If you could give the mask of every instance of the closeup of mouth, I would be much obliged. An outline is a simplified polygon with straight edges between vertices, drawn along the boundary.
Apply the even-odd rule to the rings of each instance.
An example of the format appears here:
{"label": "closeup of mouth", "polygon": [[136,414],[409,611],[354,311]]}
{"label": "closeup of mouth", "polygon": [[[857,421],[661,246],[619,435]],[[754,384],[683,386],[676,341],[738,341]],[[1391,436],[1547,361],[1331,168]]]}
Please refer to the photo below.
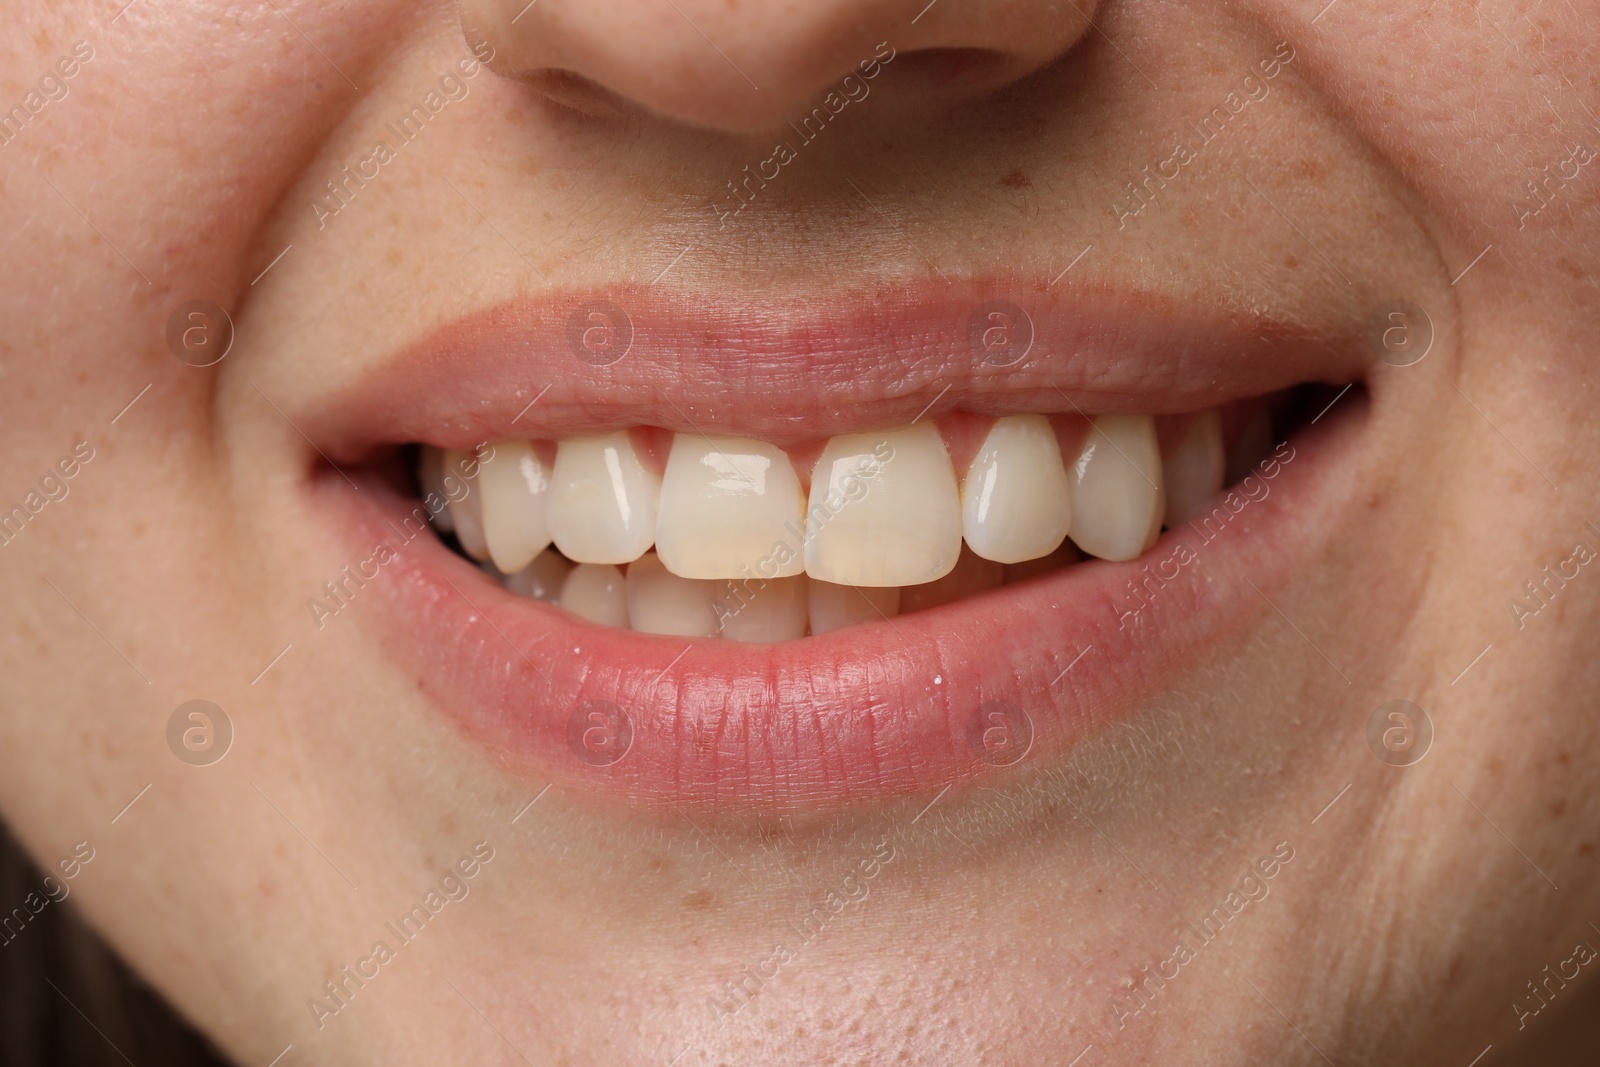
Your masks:
{"label": "closeup of mouth", "polygon": [[436,330],[306,416],[323,462],[312,479],[351,567],[326,586],[329,612],[371,585],[388,603],[369,617],[395,661],[450,718],[516,774],[600,790],[630,802],[781,815],[926,794],[1053,754],[1124,716],[1270,606],[1266,598],[1313,556],[1353,483],[1345,461],[1368,409],[1360,336],[1319,336],[1122,292],[947,283],[812,302],[697,300],[642,291],[532,299],[484,310]]}

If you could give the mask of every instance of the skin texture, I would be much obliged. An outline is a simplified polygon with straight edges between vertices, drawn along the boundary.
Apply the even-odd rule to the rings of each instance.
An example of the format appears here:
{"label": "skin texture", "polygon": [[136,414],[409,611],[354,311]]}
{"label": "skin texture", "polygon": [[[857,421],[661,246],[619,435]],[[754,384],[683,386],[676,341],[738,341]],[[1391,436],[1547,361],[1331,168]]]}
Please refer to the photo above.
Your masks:
{"label": "skin texture", "polygon": [[[1594,338],[1600,330],[1600,159],[1583,166],[1529,218],[1527,182],[1600,141],[1600,12],[1580,3],[1318,4],[1114,3],[1060,17],[1043,3],[919,6],[542,0],[514,23],[520,3],[220,5],[7,0],[0,103],[16,102],[82,40],[94,55],[0,152],[0,506],[18,501],[80,441],[94,456],[0,554],[0,813],[43,866],[93,843],[72,897],[115,948],[239,1062],[378,1063],[961,1062],[1092,1062],[1459,1064],[1515,1041],[1527,982],[1595,943],[1600,573],[1589,566],[1534,615],[1515,620],[1507,602],[1581,541],[1600,550]],[[456,734],[354,609],[318,632],[303,604],[343,563],[306,498],[312,449],[285,418],[443,322],[513,294],[630,282],[809,295],[1004,267],[1053,278],[1088,244],[1066,283],[1135,284],[1209,305],[1346,330],[1397,298],[1426,308],[1437,334],[1426,360],[1371,371],[1372,405],[1349,463],[1359,506],[1331,516],[1310,565],[1172,687],[1060,760],[1013,769],[983,787],[804,825],[623,810],[565,786],[514,819],[543,788]],[[899,53],[872,90],[737,218],[719,219],[726,182],[771,152],[774,133],[887,39]],[[306,1002],[482,840],[494,851],[469,889],[319,1028]],[[337,214],[319,219],[312,200],[480,41],[497,58]],[[1295,58],[1142,213],[1118,226],[1127,187],[1284,40]],[[1136,1015],[1130,987],[1281,842],[1294,858]],[[238,329],[227,360],[204,371],[180,364],[162,341],[169,313],[193,298],[225,306]],[[1428,757],[1403,770],[1376,761],[1364,738],[1374,708],[1395,698],[1422,705],[1436,730]],[[196,768],[172,758],[165,733],[173,708],[198,697],[223,706],[236,734],[223,762]],[[774,975],[773,948],[829,890],[855,899]],[[763,974],[759,994],[736,1014],[715,1008],[747,966]],[[967,63],[922,49],[992,49]]]}

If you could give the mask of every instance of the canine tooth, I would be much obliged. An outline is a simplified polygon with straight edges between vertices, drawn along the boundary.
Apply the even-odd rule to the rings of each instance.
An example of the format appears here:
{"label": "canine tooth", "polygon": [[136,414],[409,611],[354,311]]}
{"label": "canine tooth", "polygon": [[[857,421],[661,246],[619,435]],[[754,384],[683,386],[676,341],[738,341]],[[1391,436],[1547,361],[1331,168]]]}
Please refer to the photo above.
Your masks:
{"label": "canine tooth", "polygon": [[[459,499],[451,499],[449,510],[455,534],[463,550],[473,559],[482,562],[489,558],[481,514],[481,489],[477,476],[482,466],[473,454],[455,450],[445,450],[443,456],[444,480],[454,479],[465,492]],[[473,471],[472,476],[467,476],[466,471]]]}
{"label": "canine tooth", "polygon": [[431,446],[421,446],[418,469],[418,482],[425,506],[430,498],[439,502],[439,510],[432,518],[433,524],[442,532],[451,532],[454,528],[448,506],[448,497],[444,482],[444,456],[442,450]]}
{"label": "canine tooth", "polygon": [[990,430],[968,470],[962,485],[962,525],[967,546],[978,556],[1001,563],[1016,563],[1048,555],[1064,542],[1072,520],[1070,486],[1055,432],[1048,420],[1039,414],[1001,417]]}
{"label": "canine tooth", "polygon": [[1091,429],[1072,466],[1072,540],[1086,553],[1106,560],[1123,561],[1134,559],[1158,537],[1162,513],[1162,471],[1153,418],[1143,415],[1104,414],[1094,417]]}
{"label": "canine tooth", "polygon": [[502,572],[510,574],[520,571],[551,543],[548,518],[550,473],[527,441],[503,441],[495,444],[492,458],[481,466],[478,479],[484,535],[491,558]]}
{"label": "canine tooth", "polygon": [[643,465],[625,430],[608,434],[569,438],[559,442],[552,481],[549,520],[553,540],[562,553],[576,562],[622,564],[639,559],[654,541],[662,479]]}
{"label": "canine tooth", "polygon": [[648,554],[629,565],[626,580],[626,595],[628,615],[633,630],[646,633],[690,637],[716,637],[719,632],[717,615],[714,607],[718,582],[683,578],[668,571],[656,554]]}
{"label": "canine tooth", "polygon": [[763,581],[734,580],[718,582],[722,637],[726,639],[750,643],[774,642],[799,638],[805,636],[808,619],[808,580],[804,574]]}
{"label": "canine tooth", "polygon": [[662,482],[660,509],[656,527],[656,551],[669,571],[681,577],[700,579],[787,577],[803,573],[805,563],[798,550],[804,520],[805,498],[793,467],[784,451],[766,443],[737,437],[677,434],[674,438]]}
{"label": "canine tooth", "polygon": [[818,635],[860,623],[874,621],[899,614],[901,594],[900,587],[856,587],[831,583],[809,578],[807,585],[809,616],[811,634]]}
{"label": "canine tooth", "polygon": [[1163,484],[1165,492],[1165,526],[1176,527],[1201,511],[1209,501],[1223,486],[1226,461],[1223,443],[1220,411],[1213,409],[1201,414],[1163,456]]}
{"label": "canine tooth", "polygon": [[881,587],[928,583],[948,573],[957,561],[961,543],[961,504],[953,468],[939,431],[931,423],[879,433],[846,434],[828,440],[813,472],[807,517],[805,568],[809,576],[836,584]]}
{"label": "canine tooth", "polygon": [[1004,565],[982,558],[972,551],[964,549],[954,569],[947,575],[931,583],[901,588],[900,611],[907,614],[947,604],[1001,586],[1004,579]]}
{"label": "canine tooth", "polygon": [[621,571],[616,566],[586,563],[574,567],[562,587],[559,606],[591,622],[625,629],[629,628],[629,619],[625,580]]}
{"label": "canine tooth", "polygon": [[505,587],[510,591],[519,595],[552,603],[559,602],[564,583],[574,566],[555,551],[547,550],[540,553],[525,568],[504,578]]}

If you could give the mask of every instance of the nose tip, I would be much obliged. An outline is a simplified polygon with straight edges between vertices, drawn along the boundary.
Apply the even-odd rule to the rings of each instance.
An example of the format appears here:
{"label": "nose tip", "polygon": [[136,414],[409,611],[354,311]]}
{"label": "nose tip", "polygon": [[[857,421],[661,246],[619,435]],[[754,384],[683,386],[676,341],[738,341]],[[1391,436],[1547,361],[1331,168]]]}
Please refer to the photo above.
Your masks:
{"label": "nose tip", "polygon": [[808,111],[816,101],[850,77],[860,84],[893,63],[895,85],[921,99],[954,102],[996,89],[1047,64],[1072,46],[1089,26],[1094,6],[1091,0],[1061,7],[1041,0],[935,0],[925,6],[887,0],[769,0],[460,0],[462,22],[470,45],[486,43],[495,50],[491,69],[520,78],[558,102],[590,113],[640,109],[690,125],[744,134],[774,129]]}

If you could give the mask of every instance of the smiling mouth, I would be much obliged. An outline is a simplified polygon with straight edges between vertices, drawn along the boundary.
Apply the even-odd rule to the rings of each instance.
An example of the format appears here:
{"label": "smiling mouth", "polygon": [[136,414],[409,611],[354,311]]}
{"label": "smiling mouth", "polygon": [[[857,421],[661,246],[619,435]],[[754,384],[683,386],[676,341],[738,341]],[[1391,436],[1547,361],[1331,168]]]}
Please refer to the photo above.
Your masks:
{"label": "smiling mouth", "polygon": [[791,640],[950,604],[1058,570],[1088,557],[1120,562],[1138,559],[1163,532],[1196,520],[1231,519],[1223,489],[1243,478],[1333,393],[1326,388],[1292,390],[1181,415],[1023,413],[996,417],[959,412],[903,427],[839,435],[787,449],[751,438],[637,427],[552,441],[504,440],[468,452],[420,446],[415,461],[418,497],[452,547],[517,594],[554,604],[589,622],[651,634],[760,643]]}
{"label": "smiling mouth", "polygon": [[[839,300],[826,314],[791,304],[740,305],[625,293],[631,310],[585,297],[509,304],[447,326],[302,417],[322,457],[310,482],[351,554],[387,542],[394,558],[378,586],[390,607],[369,616],[398,667],[469,736],[485,744],[512,772],[602,789],[636,803],[792,813],[930,792],[1061,750],[1128,713],[1267,607],[1265,598],[1311,559],[1353,483],[1339,457],[1354,448],[1368,404],[1356,341],[1294,333],[1269,323],[1207,320],[1154,298],[1082,289],[1066,298],[1012,286],[1001,305],[1022,317],[1030,342],[1020,358],[990,359],[970,311],[996,307],[993,285],[961,284]],[[572,349],[568,326],[598,307],[626,319],[625,357],[601,364]]]}

